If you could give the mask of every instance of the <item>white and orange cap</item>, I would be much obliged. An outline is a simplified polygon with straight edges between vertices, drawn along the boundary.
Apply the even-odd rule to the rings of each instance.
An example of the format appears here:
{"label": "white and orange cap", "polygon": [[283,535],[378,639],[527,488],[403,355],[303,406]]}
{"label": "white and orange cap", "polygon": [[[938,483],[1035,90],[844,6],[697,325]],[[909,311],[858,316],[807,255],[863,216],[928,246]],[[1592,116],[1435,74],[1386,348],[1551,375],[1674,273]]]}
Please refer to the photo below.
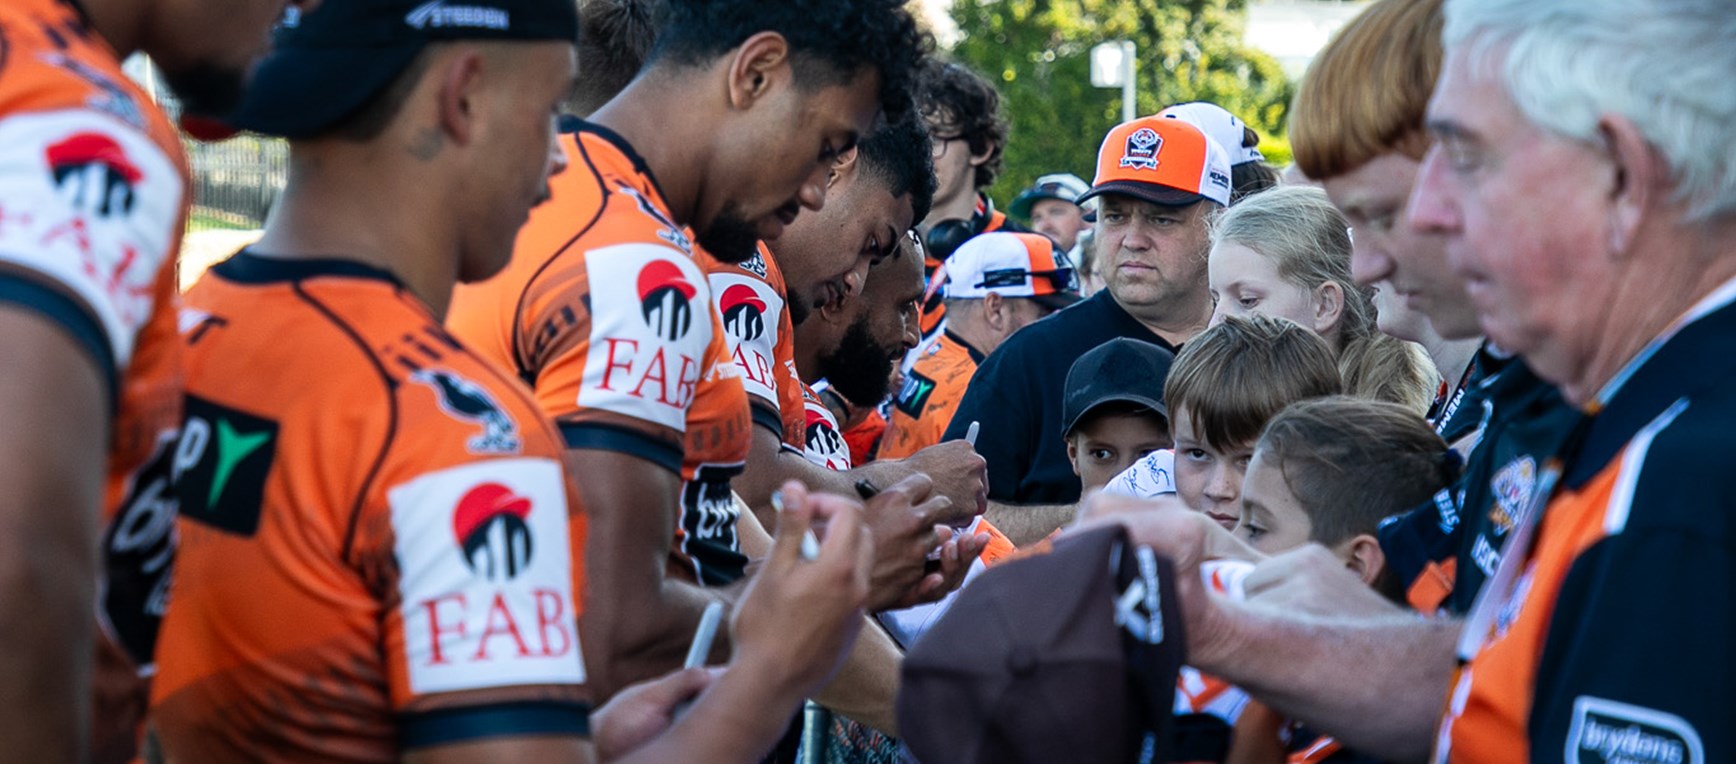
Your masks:
{"label": "white and orange cap", "polygon": [[1183,120],[1199,128],[1220,145],[1228,154],[1231,166],[1257,161],[1264,161],[1265,157],[1256,146],[1243,146],[1249,131],[1245,123],[1226,109],[1210,102],[1199,101],[1173,105],[1161,110],[1157,116]]}
{"label": "white and orange cap", "polygon": [[948,258],[944,266],[946,273],[945,297],[949,299],[981,299],[992,293],[1008,298],[1031,298],[1058,310],[1081,299],[1074,270],[1057,260],[1053,242],[1044,235],[1030,233],[990,232],[970,238]]}
{"label": "white and orange cap", "polygon": [[1100,149],[1093,187],[1079,201],[1107,194],[1127,195],[1159,205],[1182,207],[1205,199],[1227,207],[1231,189],[1230,163],[1225,150],[1198,128],[1186,121],[1153,115],[1117,125],[1108,133]]}

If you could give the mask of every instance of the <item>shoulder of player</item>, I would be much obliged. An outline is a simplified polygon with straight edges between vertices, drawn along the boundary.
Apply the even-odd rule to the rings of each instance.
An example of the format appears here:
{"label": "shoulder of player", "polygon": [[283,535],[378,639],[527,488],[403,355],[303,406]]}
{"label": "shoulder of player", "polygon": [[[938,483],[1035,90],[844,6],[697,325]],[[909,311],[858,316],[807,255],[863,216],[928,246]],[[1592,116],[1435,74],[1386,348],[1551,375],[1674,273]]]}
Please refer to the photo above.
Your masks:
{"label": "shoulder of player", "polygon": [[[26,113],[49,114],[106,125],[110,130],[134,132],[148,139],[171,158],[184,165],[174,127],[137,84],[124,74],[117,61],[72,20],[55,18],[45,13],[28,8],[0,10],[0,32],[5,38],[0,50],[0,115],[10,118]],[[0,151],[18,147],[0,144]]]}
{"label": "shoulder of player", "polygon": [[395,362],[397,343],[423,328],[413,312],[388,291],[361,292],[284,283],[264,286],[240,285],[209,273],[183,295],[180,318],[190,384],[196,384],[200,375],[217,385],[244,384],[270,368],[273,388],[305,400],[319,411],[346,416],[388,416],[401,375]]}

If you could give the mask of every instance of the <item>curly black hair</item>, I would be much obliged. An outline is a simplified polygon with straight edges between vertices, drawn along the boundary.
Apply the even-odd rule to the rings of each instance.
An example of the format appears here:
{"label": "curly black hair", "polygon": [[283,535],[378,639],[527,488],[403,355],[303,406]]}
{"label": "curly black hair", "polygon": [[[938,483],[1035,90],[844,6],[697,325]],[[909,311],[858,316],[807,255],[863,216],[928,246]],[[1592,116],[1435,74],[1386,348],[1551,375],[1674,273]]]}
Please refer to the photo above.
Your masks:
{"label": "curly black hair", "polygon": [[678,0],[666,0],[665,26],[647,62],[701,65],[742,44],[748,37],[763,31],[779,32],[789,43],[799,85],[808,89],[847,83],[865,69],[879,73],[881,109],[890,119],[898,119],[913,107],[913,83],[916,68],[925,57],[925,39],[901,0]]}
{"label": "curly black hair", "polygon": [[881,121],[858,145],[860,168],[886,183],[894,198],[908,194],[911,198],[915,221],[923,221],[932,205],[937,186],[931,153],[928,131],[922,119],[912,111],[895,121]]}
{"label": "curly black hair", "polygon": [[573,113],[583,116],[595,111],[625,88],[638,73],[661,28],[665,3],[661,0],[580,0],[580,36],[578,48],[579,78],[566,108]]}
{"label": "curly black hair", "polygon": [[1008,122],[1000,112],[1000,96],[990,81],[980,74],[959,64],[930,57],[918,72],[917,99],[921,112],[935,133],[966,140],[973,155],[988,152],[988,160],[975,168],[974,187],[980,190],[993,184],[1002,167],[1002,153],[1008,137]]}

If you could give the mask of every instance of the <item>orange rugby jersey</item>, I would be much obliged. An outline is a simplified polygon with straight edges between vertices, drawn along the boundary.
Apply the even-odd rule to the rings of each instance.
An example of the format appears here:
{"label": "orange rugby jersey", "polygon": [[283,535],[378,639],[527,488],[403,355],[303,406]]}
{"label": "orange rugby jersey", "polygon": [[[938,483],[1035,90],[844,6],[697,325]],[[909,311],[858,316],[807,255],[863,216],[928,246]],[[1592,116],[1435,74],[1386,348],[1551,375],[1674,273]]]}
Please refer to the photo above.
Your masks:
{"label": "orange rugby jersey", "polygon": [[186,296],[184,353],[187,417],[175,459],[182,495],[178,570],[160,642],[160,670],[153,689],[153,723],[169,756],[184,761],[259,760],[396,761],[409,749],[502,734],[584,734],[587,730],[583,662],[577,629],[585,522],[563,470],[560,438],[520,384],[458,343],[392,275],[354,261],[275,261],[244,252],[212,269]]}
{"label": "orange rugby jersey", "polygon": [[879,453],[880,458],[902,458],[940,442],[969,384],[971,378],[984,356],[949,331],[943,331],[941,336],[918,350],[918,361],[905,373],[903,385],[893,398],[888,425]]}
{"label": "orange rugby jersey", "polygon": [[0,306],[34,312],[58,325],[98,365],[111,392],[112,431],[106,467],[99,608],[97,727],[100,736],[93,753],[107,759],[117,745],[128,749],[146,700],[140,673],[148,674],[173,555],[175,502],[168,483],[180,402],[174,310],[174,267],[190,192],[185,158],[175,129],[147,95],[125,76],[111,48],[89,28],[72,4],[55,0],[10,0],[0,7]]}
{"label": "orange rugby jersey", "polygon": [[722,317],[726,340],[753,405],[754,422],[779,433],[781,442],[800,449],[804,437],[805,411],[794,362],[793,326],[787,306],[788,296],[787,284],[771,252],[762,241],[755,255],[743,263],[730,265],[699,253]]}
{"label": "orange rugby jersey", "polygon": [[740,552],[730,480],[742,471],[751,443],[749,399],[726,342],[723,323],[689,237],[672,217],[650,172],[625,139],[599,126],[582,123],[575,133],[560,136],[569,169],[551,179],[552,199],[535,209],[518,237],[511,264],[491,281],[456,289],[447,321],[453,333],[487,357],[515,370],[533,388],[539,405],[552,417],[569,449],[602,449],[637,456],[679,473],[682,482],[673,552],[677,568],[708,586],[727,583],[743,576],[746,559]]}

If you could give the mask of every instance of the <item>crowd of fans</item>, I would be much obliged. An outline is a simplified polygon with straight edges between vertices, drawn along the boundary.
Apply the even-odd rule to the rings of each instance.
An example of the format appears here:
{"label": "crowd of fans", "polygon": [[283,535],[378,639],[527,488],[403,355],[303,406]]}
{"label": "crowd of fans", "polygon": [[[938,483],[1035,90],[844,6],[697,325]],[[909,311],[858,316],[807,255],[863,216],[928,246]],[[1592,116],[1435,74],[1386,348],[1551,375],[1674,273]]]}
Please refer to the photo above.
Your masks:
{"label": "crowd of fans", "polygon": [[[1289,127],[1297,164],[1280,173],[1241,118],[1212,103],[1180,103],[1107,132],[1090,182],[1057,166],[999,210],[989,195],[1011,135],[992,81],[936,51],[898,0],[297,0],[17,0],[0,9],[0,347],[0,477],[12,488],[0,504],[0,759],[27,761],[690,761],[977,762],[1722,761],[1734,758],[1736,523],[1725,431],[1736,416],[1736,171],[1728,152],[1736,111],[1736,11],[1723,0],[1376,0],[1331,40],[1303,77]],[[190,199],[177,128],[119,68],[134,51],[154,57],[203,135],[244,130],[289,140],[290,181],[259,238],[177,293],[174,260]]]}

